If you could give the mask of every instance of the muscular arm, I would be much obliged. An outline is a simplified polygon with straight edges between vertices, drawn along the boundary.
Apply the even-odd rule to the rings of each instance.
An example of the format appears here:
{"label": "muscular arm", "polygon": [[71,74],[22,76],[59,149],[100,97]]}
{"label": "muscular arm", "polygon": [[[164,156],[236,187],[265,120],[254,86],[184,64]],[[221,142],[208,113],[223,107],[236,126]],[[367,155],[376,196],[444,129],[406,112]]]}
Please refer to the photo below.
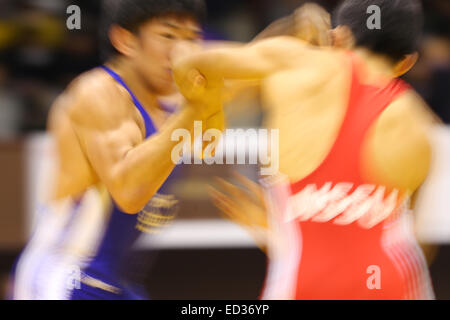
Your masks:
{"label": "muscular arm", "polygon": [[331,28],[330,16],[326,10],[313,3],[306,3],[298,8],[290,15],[274,22],[254,38],[252,42],[246,45],[230,42],[205,42],[202,52],[199,47],[186,50],[187,46],[177,54],[174,60],[174,70],[177,83],[184,94],[189,84],[189,71],[195,69],[206,77],[210,86],[221,86],[223,80],[231,80],[226,83],[225,90],[228,100],[243,88],[250,86],[274,72],[279,71],[289,66],[298,65],[299,61],[311,61],[316,59],[307,59],[313,51],[307,49],[312,48],[306,44],[321,46],[330,45],[329,32]]}
{"label": "muscular arm", "polygon": [[321,52],[302,41],[292,37],[277,37],[245,45],[215,49],[199,52],[179,60],[174,66],[174,72],[177,83],[182,90],[188,78],[186,75],[192,70],[196,70],[202,74],[207,80],[209,85],[214,85],[223,80],[260,80],[274,73],[295,65],[298,66],[302,60],[306,62],[314,53]]}
{"label": "muscular arm", "polygon": [[227,79],[256,80],[263,78],[269,74],[291,65],[301,59],[306,58],[309,51],[307,44],[319,46],[326,46],[330,44],[329,33],[331,26],[331,18],[327,11],[315,3],[305,3],[288,16],[275,21],[264,30],[248,45],[240,47],[218,49],[200,57],[192,62],[199,71],[210,79],[215,76]]}
{"label": "muscular arm", "polygon": [[[116,90],[96,90],[95,94],[84,93],[71,109],[70,116],[73,126],[86,155],[99,178],[105,185],[115,201],[125,212],[132,214],[139,212],[157,191],[172,171],[175,165],[171,158],[171,151],[179,142],[170,140],[172,133],[175,129],[182,128],[192,131],[196,113],[193,108],[187,107],[170,118],[162,130],[142,142],[141,131],[136,121],[130,113],[129,102]],[[113,104],[116,108],[110,108]]]}

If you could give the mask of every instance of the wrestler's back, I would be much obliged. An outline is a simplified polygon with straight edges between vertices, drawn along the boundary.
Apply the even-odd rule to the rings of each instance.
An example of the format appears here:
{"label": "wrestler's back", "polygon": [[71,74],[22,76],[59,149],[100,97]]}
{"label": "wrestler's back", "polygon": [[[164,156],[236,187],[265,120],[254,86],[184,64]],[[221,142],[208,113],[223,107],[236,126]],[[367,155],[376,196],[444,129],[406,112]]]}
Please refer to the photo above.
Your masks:
{"label": "wrestler's back", "polygon": [[[351,66],[347,55],[343,52],[333,52],[321,54],[317,61],[312,60],[309,67],[293,68],[275,74],[265,80],[262,86],[263,105],[269,110],[266,122],[268,127],[279,129],[280,172],[288,176],[291,181],[299,181],[315,170],[326,157],[336,138],[347,110],[351,81]],[[364,160],[362,173],[368,180],[378,184],[386,184],[403,189],[416,190],[427,174],[430,158],[429,144],[427,138],[427,130],[434,120],[423,102],[411,89],[398,97],[381,115],[373,125],[366,139],[362,157]],[[366,84],[382,85],[378,80],[384,76],[374,68],[369,67],[361,79]]]}

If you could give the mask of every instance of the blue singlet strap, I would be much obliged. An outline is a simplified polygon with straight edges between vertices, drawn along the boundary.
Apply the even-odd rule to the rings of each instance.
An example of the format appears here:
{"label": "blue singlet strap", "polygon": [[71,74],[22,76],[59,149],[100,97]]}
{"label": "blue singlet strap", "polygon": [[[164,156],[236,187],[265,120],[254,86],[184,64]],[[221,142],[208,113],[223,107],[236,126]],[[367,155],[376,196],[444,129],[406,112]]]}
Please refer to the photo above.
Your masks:
{"label": "blue singlet strap", "polygon": [[121,85],[127,90],[131,97],[137,109],[138,109],[142,116],[144,120],[146,131],[146,138],[147,138],[157,131],[156,130],[152,121],[150,117],[137,98],[119,75],[115,72],[109,68],[105,66],[101,66],[102,70],[103,69]]}

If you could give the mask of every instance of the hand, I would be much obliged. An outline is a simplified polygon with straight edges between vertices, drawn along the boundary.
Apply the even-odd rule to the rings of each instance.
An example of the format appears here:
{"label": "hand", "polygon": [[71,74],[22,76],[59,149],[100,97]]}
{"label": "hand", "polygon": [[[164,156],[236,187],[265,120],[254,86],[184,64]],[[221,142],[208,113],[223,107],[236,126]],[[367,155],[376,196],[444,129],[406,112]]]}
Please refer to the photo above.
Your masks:
{"label": "hand", "polygon": [[244,227],[254,239],[260,248],[264,249],[267,245],[268,230],[268,226],[266,214],[266,207],[264,199],[264,194],[261,187],[247,178],[234,172],[234,177],[243,185],[243,189],[220,178],[215,179],[219,185],[226,193],[224,193],[214,188],[210,187],[210,195],[216,207],[230,220]]}
{"label": "hand", "polygon": [[198,70],[194,69],[180,71],[177,68],[174,72],[175,81],[181,94],[189,101],[194,104],[203,100],[202,97],[205,95],[207,87],[207,80]]}
{"label": "hand", "polygon": [[172,59],[174,79],[178,87],[180,93],[184,96],[187,101],[187,105],[196,109],[201,119],[205,121],[222,111],[223,81],[212,83],[194,67],[189,64],[189,57],[200,50],[198,46],[192,45],[185,45],[184,43],[177,46],[172,53]]}
{"label": "hand", "polygon": [[181,94],[188,100],[193,103],[197,101],[201,101],[205,93],[207,85],[207,80],[201,73],[186,62],[189,61],[189,57],[196,53],[201,51],[201,49],[198,45],[185,41],[180,41],[172,50],[170,59],[171,61],[174,78]]}
{"label": "hand", "polygon": [[300,7],[294,12],[295,28],[295,36],[314,45],[321,46],[327,46],[331,45],[330,31],[331,29],[331,18],[329,13],[319,5],[312,3],[306,3]]}

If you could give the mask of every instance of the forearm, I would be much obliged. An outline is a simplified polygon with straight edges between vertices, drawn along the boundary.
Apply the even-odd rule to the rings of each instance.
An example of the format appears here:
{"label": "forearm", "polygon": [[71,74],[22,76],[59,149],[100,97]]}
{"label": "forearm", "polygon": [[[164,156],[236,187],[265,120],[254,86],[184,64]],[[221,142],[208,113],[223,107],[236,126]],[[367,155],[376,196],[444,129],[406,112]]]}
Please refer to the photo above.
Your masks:
{"label": "forearm", "polygon": [[139,145],[128,152],[122,161],[116,165],[115,189],[118,190],[117,194],[123,204],[124,210],[129,213],[136,213],[142,209],[158,190],[173,170],[179,158],[173,158],[172,151],[180,142],[172,139],[173,132],[178,129],[187,130],[192,137],[194,122],[196,120],[201,120],[196,111],[192,107],[187,107],[169,119],[163,130],[149,138]]}
{"label": "forearm", "polygon": [[207,79],[208,86],[215,86],[222,85],[223,80],[259,80],[263,78],[272,71],[274,70],[274,61],[266,57],[262,57],[257,48],[253,45],[244,45],[239,47],[225,48],[218,48],[200,52],[183,59],[173,67],[176,81],[182,91],[183,88],[189,80],[188,75],[191,70],[196,70]]}
{"label": "forearm", "polygon": [[307,43],[319,46],[326,46],[330,44],[329,33],[331,26],[330,16],[327,11],[315,4],[307,3],[297,9],[293,14],[275,21],[263,31],[250,43],[246,45],[238,45],[234,43],[223,43],[219,45],[224,47],[184,56],[174,67],[176,80],[179,85],[184,79],[189,70],[196,69],[211,82],[227,79],[234,80],[259,80],[284,66],[289,59],[300,59],[299,56],[288,54],[294,49],[285,43],[293,41],[271,41],[273,37],[292,38],[282,36],[292,36]]}

